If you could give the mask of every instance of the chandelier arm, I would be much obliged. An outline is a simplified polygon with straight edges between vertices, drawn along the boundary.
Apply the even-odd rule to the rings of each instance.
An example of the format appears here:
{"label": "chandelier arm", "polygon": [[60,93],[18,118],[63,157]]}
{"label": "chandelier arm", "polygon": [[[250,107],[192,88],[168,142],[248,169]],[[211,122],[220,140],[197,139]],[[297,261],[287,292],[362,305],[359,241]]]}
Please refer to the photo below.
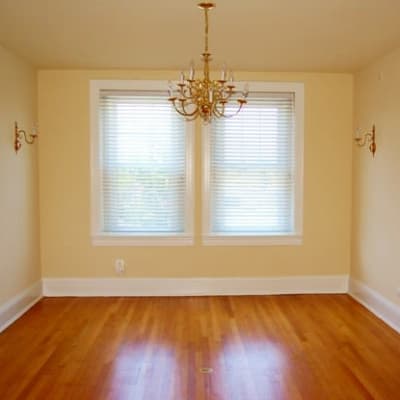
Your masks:
{"label": "chandelier arm", "polygon": [[190,113],[186,111],[186,109],[184,105],[182,103],[182,109],[186,116],[189,117],[193,116],[197,116],[199,109],[199,108],[196,104],[192,102],[191,104],[195,105],[196,108],[195,108],[193,112]]}
{"label": "chandelier arm", "polygon": [[219,110],[218,113],[216,116],[226,118],[232,118],[237,115],[238,115],[242,108],[245,103],[246,102],[241,102],[240,101],[239,106],[236,111],[232,114],[227,115],[223,110],[222,113]]}
{"label": "chandelier arm", "polygon": [[224,97],[221,93],[221,96],[219,100],[221,101],[219,102],[225,101],[223,102],[228,102],[231,98],[233,94],[234,93],[227,93],[226,97],[225,95]]}
{"label": "chandelier arm", "polygon": [[187,117],[187,115],[177,107],[175,100],[171,101],[171,102],[176,112],[179,112],[177,113],[184,117]]}
{"label": "chandelier arm", "polygon": [[178,92],[180,96],[185,97],[184,91],[184,87],[180,86],[178,86]]}
{"label": "chandelier arm", "polygon": [[190,87],[189,86],[185,88],[188,89],[189,93],[188,95],[183,92],[181,93],[183,98],[186,100],[191,100],[193,99],[193,95]]}
{"label": "chandelier arm", "polygon": [[198,89],[197,85],[193,84],[191,85],[190,85],[189,89],[192,100],[199,92],[199,87]]}
{"label": "chandelier arm", "polygon": [[183,98],[186,100],[192,100],[193,98],[193,86],[190,84],[185,84],[184,86],[178,85],[178,86],[177,90],[181,98]]}
{"label": "chandelier arm", "polygon": [[198,116],[198,110],[196,109],[193,113],[187,114],[186,114],[180,110],[176,107],[175,108],[176,112],[185,118],[186,121],[191,121],[195,120]]}
{"label": "chandelier arm", "polygon": [[189,83],[190,84],[186,86],[188,94],[187,98],[189,99],[192,99],[193,97],[193,90],[192,85],[193,84]]}
{"label": "chandelier arm", "polygon": [[[235,91],[231,88],[226,88],[225,85],[221,91],[221,100],[228,101],[235,93],[236,95],[236,91]],[[223,95],[224,93],[226,94],[225,96]]]}
{"label": "chandelier arm", "polygon": [[226,118],[231,118],[239,114],[240,111],[242,110],[244,103],[240,103],[239,107],[237,108],[236,112],[235,112],[232,114],[228,115],[224,114],[223,117]]}
{"label": "chandelier arm", "polygon": [[195,88],[191,87],[190,86],[189,93],[189,97],[192,101],[196,96],[197,90]]}
{"label": "chandelier arm", "polygon": [[197,113],[191,117],[185,117],[185,120],[189,122],[193,121],[198,117],[198,113]]}
{"label": "chandelier arm", "polygon": [[185,118],[190,117],[197,115],[198,109],[197,105],[196,108],[192,113],[187,112],[184,105],[183,106],[183,102],[181,102],[181,109],[176,105],[176,101],[175,99],[172,103],[176,111],[181,115],[185,117]]}
{"label": "chandelier arm", "polygon": [[213,109],[213,115],[214,115],[218,118],[222,117],[224,116],[225,108],[224,104],[222,104],[222,110],[219,110],[217,106],[217,104]]}

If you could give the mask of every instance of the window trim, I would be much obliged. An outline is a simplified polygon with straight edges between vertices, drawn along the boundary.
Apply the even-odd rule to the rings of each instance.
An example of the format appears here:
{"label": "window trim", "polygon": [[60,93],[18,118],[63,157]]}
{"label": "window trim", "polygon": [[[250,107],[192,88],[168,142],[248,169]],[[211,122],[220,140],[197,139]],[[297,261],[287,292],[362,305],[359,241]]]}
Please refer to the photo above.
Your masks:
{"label": "window trim", "polygon": [[90,156],[91,188],[91,241],[93,246],[188,246],[193,245],[194,223],[194,187],[193,183],[194,169],[194,122],[185,122],[186,146],[186,180],[185,201],[186,205],[185,210],[185,232],[177,234],[148,234],[130,235],[114,233],[105,233],[101,232],[101,212],[102,206],[100,166],[98,154],[100,146],[99,103],[101,90],[161,91],[166,93],[165,98],[167,102],[167,93],[168,81],[142,80],[90,80],[90,146],[91,152]]}
{"label": "window trim", "polygon": [[[295,191],[294,211],[295,217],[294,225],[295,229],[293,234],[272,235],[241,235],[218,233],[214,233],[210,232],[211,222],[210,197],[210,156],[209,152],[210,134],[210,129],[209,125],[203,125],[202,130],[202,170],[203,174],[202,185],[202,242],[204,245],[217,246],[228,246],[232,245],[247,246],[261,246],[268,245],[272,246],[285,245],[301,245],[303,241],[303,191],[304,169],[304,84],[299,82],[250,82],[250,91],[254,93],[283,92],[287,92],[294,93],[295,99],[294,109],[295,127],[295,177],[294,181]],[[245,85],[242,81],[238,86]]]}

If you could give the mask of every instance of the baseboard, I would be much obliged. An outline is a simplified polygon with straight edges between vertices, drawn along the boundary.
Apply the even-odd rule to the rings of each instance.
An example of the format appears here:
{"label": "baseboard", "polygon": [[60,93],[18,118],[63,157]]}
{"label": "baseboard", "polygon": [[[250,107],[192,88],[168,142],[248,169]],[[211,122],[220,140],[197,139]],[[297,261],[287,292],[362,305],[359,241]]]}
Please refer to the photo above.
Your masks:
{"label": "baseboard", "polygon": [[165,278],[43,278],[43,294],[50,297],[71,296],[192,296],[217,295],[264,295],[268,294],[347,293],[348,289],[348,275],[334,275],[332,276],[308,276],[260,278]]}
{"label": "baseboard", "polygon": [[0,306],[0,333],[4,330],[21,316],[28,310],[37,302],[41,299],[42,295],[42,283],[43,282],[39,281],[12,298],[4,304]]}
{"label": "baseboard", "polygon": [[399,333],[400,333],[400,307],[387,299],[379,293],[361,282],[353,279],[351,279],[349,283],[349,294],[357,301],[363,305],[375,315]]}
{"label": "baseboard", "polygon": [[52,297],[75,296],[85,297],[98,296],[195,296],[218,295],[259,295],[347,293],[395,330],[400,333],[400,307],[363,283],[353,279],[349,279],[347,275],[330,275],[326,276],[303,276],[260,278],[121,278],[45,278],[30,287],[0,306],[0,333],[4,330],[34,305],[43,296]]}

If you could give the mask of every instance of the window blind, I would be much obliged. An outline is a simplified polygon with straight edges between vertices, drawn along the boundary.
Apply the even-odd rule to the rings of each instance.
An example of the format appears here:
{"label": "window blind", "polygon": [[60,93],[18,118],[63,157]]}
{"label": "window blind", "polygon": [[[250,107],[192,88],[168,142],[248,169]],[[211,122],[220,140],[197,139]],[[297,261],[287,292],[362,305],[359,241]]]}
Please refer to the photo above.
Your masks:
{"label": "window blind", "polygon": [[100,155],[101,212],[102,229],[104,233],[110,233],[138,235],[164,235],[184,233],[185,228],[186,162],[185,121],[174,112],[165,98],[165,94],[138,92],[115,92],[102,90],[100,94]]}
{"label": "window blind", "polygon": [[292,234],[294,230],[295,153],[294,148],[295,142],[294,93],[269,93],[250,98],[248,103],[238,115],[230,119],[218,119],[211,125],[209,133],[210,174],[209,178],[210,202],[210,233],[232,235],[277,235]]}

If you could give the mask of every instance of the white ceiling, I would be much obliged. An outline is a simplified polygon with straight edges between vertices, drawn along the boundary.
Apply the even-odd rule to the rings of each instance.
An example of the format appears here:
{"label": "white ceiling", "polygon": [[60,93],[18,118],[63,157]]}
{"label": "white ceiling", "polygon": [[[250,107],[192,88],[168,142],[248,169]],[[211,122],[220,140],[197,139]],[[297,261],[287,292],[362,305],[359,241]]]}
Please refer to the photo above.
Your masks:
{"label": "white ceiling", "polygon": [[[39,68],[96,68],[179,69],[186,66],[191,58],[198,63],[203,44],[203,16],[193,0],[0,0],[0,43],[29,60]],[[400,45],[400,0],[217,0],[217,8],[211,12],[210,48],[217,67],[225,61],[236,70],[299,71],[354,71],[362,67],[375,58]]]}

